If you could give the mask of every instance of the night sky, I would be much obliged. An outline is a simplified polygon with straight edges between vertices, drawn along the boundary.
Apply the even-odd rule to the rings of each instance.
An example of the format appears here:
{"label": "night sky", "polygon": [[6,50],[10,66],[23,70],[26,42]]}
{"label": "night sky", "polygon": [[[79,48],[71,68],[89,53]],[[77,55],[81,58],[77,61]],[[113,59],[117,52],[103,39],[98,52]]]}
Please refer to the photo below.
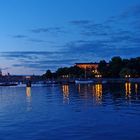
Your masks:
{"label": "night sky", "polygon": [[97,62],[102,59],[108,60],[114,56],[120,56],[124,58],[128,58],[140,56],[140,0],[0,0],[0,67],[4,73],[10,72],[12,74],[43,74],[48,69],[55,70],[59,67],[70,66],[77,62]]}

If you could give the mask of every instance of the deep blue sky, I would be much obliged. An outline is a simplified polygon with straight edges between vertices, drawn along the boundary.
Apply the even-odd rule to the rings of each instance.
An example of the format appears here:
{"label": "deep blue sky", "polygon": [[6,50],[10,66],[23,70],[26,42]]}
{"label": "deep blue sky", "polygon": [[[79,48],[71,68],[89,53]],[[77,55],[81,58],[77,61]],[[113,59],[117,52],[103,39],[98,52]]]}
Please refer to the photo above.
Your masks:
{"label": "deep blue sky", "polygon": [[113,56],[122,56],[123,58],[127,58],[140,56],[140,0],[0,0],[0,66],[4,73],[9,72],[13,74],[42,74],[47,69],[55,70],[56,68],[66,66],[72,65],[76,62],[93,62],[98,61],[101,59],[109,60]]}

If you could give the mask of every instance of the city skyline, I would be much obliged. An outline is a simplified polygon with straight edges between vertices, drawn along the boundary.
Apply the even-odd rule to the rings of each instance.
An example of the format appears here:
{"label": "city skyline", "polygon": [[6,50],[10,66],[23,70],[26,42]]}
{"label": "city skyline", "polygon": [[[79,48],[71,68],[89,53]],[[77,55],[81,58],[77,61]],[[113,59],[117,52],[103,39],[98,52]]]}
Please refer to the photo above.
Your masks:
{"label": "city skyline", "polygon": [[139,56],[140,46],[140,37],[139,39],[140,32],[139,28],[140,24],[140,4],[139,0],[124,0],[123,2],[120,0],[111,0],[108,2],[105,0],[68,0],[23,0],[0,0],[0,11],[1,14],[0,19],[1,20],[0,27],[0,39],[1,37],[0,46],[0,67],[4,73],[10,72],[12,74],[43,74],[48,69],[55,70],[59,67],[69,66],[79,62],[97,62],[102,59],[108,60],[114,56],[120,56],[124,58],[136,57]]}

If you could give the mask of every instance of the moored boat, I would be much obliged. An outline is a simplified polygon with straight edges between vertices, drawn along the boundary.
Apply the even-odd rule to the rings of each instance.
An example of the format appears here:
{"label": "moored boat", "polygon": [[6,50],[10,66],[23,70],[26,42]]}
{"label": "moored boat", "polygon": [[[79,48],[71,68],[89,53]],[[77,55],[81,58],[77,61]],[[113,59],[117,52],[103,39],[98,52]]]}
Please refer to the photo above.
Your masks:
{"label": "moored boat", "polygon": [[0,83],[0,86],[17,86],[19,84],[15,83],[6,82],[4,83]]}
{"label": "moored boat", "polygon": [[94,82],[93,80],[87,80],[89,79],[85,80],[87,79],[83,80],[75,80],[75,83],[78,84],[90,84]]}
{"label": "moored boat", "polygon": [[47,84],[57,84],[58,82],[54,80],[50,80],[45,82]]}

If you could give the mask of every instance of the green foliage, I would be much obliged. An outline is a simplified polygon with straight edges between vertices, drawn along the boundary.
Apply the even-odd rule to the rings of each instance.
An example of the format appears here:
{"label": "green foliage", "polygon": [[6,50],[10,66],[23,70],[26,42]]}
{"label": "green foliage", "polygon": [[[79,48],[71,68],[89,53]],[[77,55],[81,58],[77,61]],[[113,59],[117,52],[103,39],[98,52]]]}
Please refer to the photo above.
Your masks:
{"label": "green foliage", "polygon": [[[118,57],[113,57],[108,64],[105,60],[101,60],[99,63],[98,68],[98,73],[102,75],[102,77],[125,77],[125,75],[131,75],[131,77],[140,77],[140,57],[128,59],[121,59],[123,58],[116,56]],[[85,70],[80,68],[76,66],[74,66],[70,67],[58,68],[58,70],[54,73],[53,73],[49,70],[47,70],[45,74],[43,76],[44,78],[48,78],[48,79],[52,78],[56,78],[60,77],[67,76],[70,78],[77,78],[84,77],[85,73]],[[86,71],[87,77],[93,77],[92,72],[87,69]]]}
{"label": "green foliage", "polygon": [[59,68],[56,72],[56,73],[58,77],[64,75],[69,75],[69,68],[65,67],[63,68]]}
{"label": "green foliage", "polygon": [[102,75],[104,77],[125,77],[125,75],[131,75],[131,77],[139,77],[140,75],[140,57],[128,59],[123,59],[120,57],[113,57],[109,63],[107,64],[105,60],[100,61],[99,65],[98,70]]}
{"label": "green foliage", "polygon": [[44,78],[51,79],[52,77],[52,72],[49,70],[47,70],[45,74],[43,76]]}
{"label": "green foliage", "polygon": [[131,75],[131,70],[128,68],[123,68],[120,72],[120,77],[124,78],[126,75]]}
{"label": "green foliage", "polygon": [[71,67],[69,69],[69,73],[71,76],[72,77],[80,77],[84,75],[84,70],[76,66]]}
{"label": "green foliage", "polygon": [[101,60],[99,63],[98,70],[102,76],[103,77],[108,77],[109,73],[109,68],[107,62],[105,60]]}
{"label": "green foliage", "polygon": [[83,75],[84,74],[84,70],[78,67],[74,66],[71,67],[67,68],[69,67],[59,68],[56,72],[57,76],[60,77],[64,75],[68,75],[70,77],[79,77]]}
{"label": "green foliage", "polygon": [[109,72],[111,77],[119,77],[119,74],[123,66],[123,63],[121,58],[119,57],[113,57],[109,63]]}

